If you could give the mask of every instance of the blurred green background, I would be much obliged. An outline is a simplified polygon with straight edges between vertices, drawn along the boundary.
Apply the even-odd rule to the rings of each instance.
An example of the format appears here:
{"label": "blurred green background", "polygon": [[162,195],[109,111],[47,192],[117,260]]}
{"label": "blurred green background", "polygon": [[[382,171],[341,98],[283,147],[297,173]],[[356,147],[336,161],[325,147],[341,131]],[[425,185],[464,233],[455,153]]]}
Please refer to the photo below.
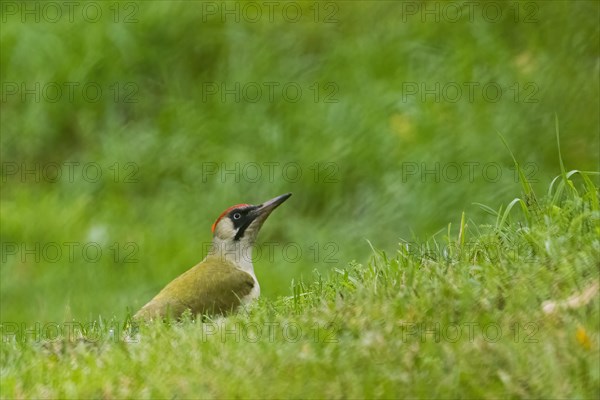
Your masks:
{"label": "blurred green background", "polygon": [[393,251],[401,239],[420,240],[459,220],[461,211],[477,222],[492,221],[474,202],[497,208],[520,193],[510,156],[498,136],[501,132],[541,193],[559,172],[554,117],[559,119],[563,159],[569,169],[597,170],[599,142],[599,2],[587,1],[446,3],[442,2],[322,2],[264,3],[146,1],[142,2],[91,2],[70,6],[62,3],[2,2],[0,75],[2,83],[1,122],[2,189],[1,194],[1,321],[27,322],[124,316],[127,308],[137,309],[173,278],[204,257],[213,221],[228,205],[259,202],[289,191],[295,195],[270,217],[259,238],[261,252],[254,264],[265,297],[289,295],[291,279],[309,278],[315,268],[325,272],[353,260],[366,261],[373,247]]}

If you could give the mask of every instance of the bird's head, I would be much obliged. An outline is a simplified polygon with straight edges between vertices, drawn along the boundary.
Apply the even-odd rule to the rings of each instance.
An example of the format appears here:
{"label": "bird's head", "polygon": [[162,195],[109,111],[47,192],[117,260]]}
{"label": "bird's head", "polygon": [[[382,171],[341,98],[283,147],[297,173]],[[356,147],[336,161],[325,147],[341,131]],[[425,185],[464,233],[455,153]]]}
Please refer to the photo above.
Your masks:
{"label": "bird's head", "polygon": [[213,241],[224,242],[230,246],[235,245],[236,248],[240,245],[252,246],[264,221],[267,219],[271,212],[290,197],[292,193],[287,193],[267,201],[259,205],[239,204],[228,208],[220,215],[212,226],[213,237]]}

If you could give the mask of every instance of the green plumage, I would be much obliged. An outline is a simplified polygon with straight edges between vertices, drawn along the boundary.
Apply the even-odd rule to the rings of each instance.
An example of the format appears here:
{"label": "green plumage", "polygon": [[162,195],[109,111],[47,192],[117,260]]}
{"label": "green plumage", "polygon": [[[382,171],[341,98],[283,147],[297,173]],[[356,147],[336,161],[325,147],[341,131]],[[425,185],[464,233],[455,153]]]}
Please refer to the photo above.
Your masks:
{"label": "green plumage", "polygon": [[203,261],[174,280],[140,310],[135,314],[134,319],[138,320],[163,319],[169,316],[178,320],[187,309],[194,315],[219,315],[234,311],[237,307],[258,297],[260,293],[258,283],[255,277],[252,262],[252,247],[262,225],[271,212],[291,196],[291,192],[274,198],[259,205],[241,204],[228,208],[220,215],[212,226],[213,238],[210,251]]}
{"label": "green plumage", "polygon": [[164,318],[168,315],[178,319],[185,310],[190,309],[193,315],[202,314],[216,315],[227,313],[238,307],[243,299],[250,294],[255,284],[253,277],[249,274],[236,267],[228,261],[217,257],[206,259],[172,281],[159,293],[139,311],[135,314],[134,319],[146,320],[156,318]]}

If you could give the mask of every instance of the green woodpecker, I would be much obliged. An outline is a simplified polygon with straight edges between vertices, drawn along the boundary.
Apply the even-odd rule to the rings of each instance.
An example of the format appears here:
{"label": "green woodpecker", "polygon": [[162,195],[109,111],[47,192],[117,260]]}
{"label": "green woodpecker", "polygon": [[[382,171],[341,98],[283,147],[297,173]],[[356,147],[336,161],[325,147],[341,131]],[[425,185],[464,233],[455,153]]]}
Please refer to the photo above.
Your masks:
{"label": "green woodpecker", "polygon": [[213,238],[207,256],[198,264],[172,281],[149,302],[134,315],[134,320],[150,320],[156,318],[164,318],[168,315],[178,319],[188,308],[193,315],[219,315],[235,310],[238,306],[249,303],[260,295],[260,287],[254,272],[252,260],[252,249],[261,226],[273,210],[290,197],[292,193],[287,193],[259,205],[239,204],[226,209],[217,219],[212,226]]}

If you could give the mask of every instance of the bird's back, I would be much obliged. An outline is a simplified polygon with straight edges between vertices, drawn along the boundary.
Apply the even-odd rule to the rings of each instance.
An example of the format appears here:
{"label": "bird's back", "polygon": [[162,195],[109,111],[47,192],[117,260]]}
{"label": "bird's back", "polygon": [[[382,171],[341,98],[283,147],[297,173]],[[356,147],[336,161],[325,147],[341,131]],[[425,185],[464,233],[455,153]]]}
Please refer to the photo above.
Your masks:
{"label": "bird's back", "polygon": [[168,315],[178,319],[188,308],[193,315],[215,315],[224,314],[235,309],[251,294],[253,289],[257,284],[253,276],[221,258],[213,258],[207,257],[206,259],[181,275],[168,284],[163,290],[134,315],[134,319],[147,320],[157,318],[164,318]]}

